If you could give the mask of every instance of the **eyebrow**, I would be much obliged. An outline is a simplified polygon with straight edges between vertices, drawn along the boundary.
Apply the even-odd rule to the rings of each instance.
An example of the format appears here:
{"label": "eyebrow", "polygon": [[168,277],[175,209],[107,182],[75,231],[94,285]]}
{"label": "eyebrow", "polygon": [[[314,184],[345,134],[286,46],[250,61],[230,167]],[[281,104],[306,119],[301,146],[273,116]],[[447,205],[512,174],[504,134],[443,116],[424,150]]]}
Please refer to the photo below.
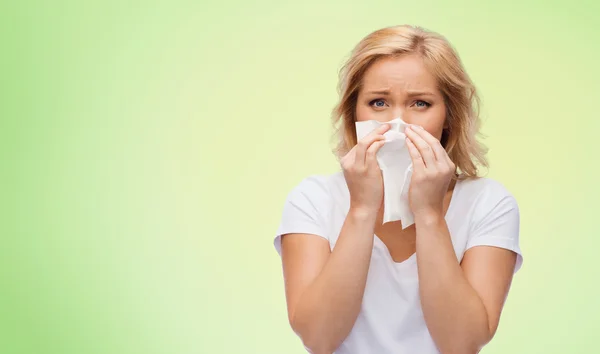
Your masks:
{"label": "eyebrow", "polygon": [[408,91],[408,96],[412,96],[410,97],[417,96],[434,96],[436,95],[432,92],[428,91]]}
{"label": "eyebrow", "polygon": [[[432,92],[428,91],[408,91],[408,95],[409,97],[420,96],[434,96],[436,95]],[[391,94],[389,89],[384,89],[382,90],[377,90],[369,91],[368,94],[383,95],[387,95]]]}
{"label": "eyebrow", "polygon": [[382,89],[384,90],[379,90],[369,91],[368,94],[386,95],[388,95],[390,94],[390,90],[388,89]]}

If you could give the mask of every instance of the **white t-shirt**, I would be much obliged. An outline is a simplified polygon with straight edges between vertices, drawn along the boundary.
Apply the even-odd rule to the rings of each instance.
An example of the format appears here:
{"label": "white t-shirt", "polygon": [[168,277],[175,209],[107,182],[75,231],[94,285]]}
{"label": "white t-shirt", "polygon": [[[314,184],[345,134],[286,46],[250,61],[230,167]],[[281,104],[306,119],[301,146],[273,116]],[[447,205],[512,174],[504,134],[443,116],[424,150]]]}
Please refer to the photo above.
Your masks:
{"label": "white t-shirt", "polygon": [[[373,250],[360,312],[351,332],[337,349],[335,354],[439,353],[425,323],[420,302],[416,253],[401,263],[394,262],[385,244],[374,235]],[[515,199],[500,183],[488,178],[477,178],[457,181],[445,218],[448,225],[457,259],[461,261],[466,249],[481,245],[494,246],[511,250],[517,253],[515,272],[521,267],[522,257],[519,245],[519,210]],[[314,175],[305,179],[290,192],[284,205],[282,218],[274,240],[275,249],[281,255],[281,235],[291,233],[313,234],[327,239],[333,250],[349,209],[349,192],[343,173],[339,172],[329,175]]]}

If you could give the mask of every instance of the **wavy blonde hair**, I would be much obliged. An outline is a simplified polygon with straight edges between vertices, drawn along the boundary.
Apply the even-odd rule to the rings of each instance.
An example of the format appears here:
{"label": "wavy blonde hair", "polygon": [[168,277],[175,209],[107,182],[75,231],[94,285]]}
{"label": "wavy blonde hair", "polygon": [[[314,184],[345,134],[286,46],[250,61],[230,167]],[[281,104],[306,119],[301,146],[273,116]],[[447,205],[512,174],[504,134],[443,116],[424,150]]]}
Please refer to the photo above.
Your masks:
{"label": "wavy blonde hair", "polygon": [[486,156],[487,148],[478,141],[480,122],[479,111],[480,101],[475,87],[465,70],[458,55],[446,38],[438,34],[419,27],[403,25],[380,29],[368,35],[359,42],[351,53],[350,57],[340,70],[339,77],[338,92],[341,98],[332,113],[335,136],[338,142],[333,152],[339,160],[357,143],[355,126],[357,97],[366,70],[379,58],[416,54],[422,58],[425,65],[436,78],[446,106],[446,122],[441,139],[441,143],[456,166],[458,178],[477,177],[479,172],[478,166],[488,167]]}

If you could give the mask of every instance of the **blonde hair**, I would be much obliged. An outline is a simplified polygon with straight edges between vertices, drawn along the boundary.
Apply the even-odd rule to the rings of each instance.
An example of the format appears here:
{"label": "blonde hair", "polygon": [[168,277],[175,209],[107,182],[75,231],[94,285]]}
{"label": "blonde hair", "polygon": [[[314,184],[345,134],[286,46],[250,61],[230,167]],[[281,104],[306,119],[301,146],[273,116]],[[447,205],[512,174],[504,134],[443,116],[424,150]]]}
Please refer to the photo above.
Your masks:
{"label": "blonde hair", "polygon": [[425,65],[436,78],[446,106],[446,124],[440,141],[457,168],[459,178],[478,177],[478,166],[489,167],[485,156],[487,149],[475,138],[479,133],[480,124],[479,109],[480,101],[475,87],[465,71],[458,55],[449,42],[443,36],[419,27],[403,25],[380,29],[363,38],[352,51],[350,57],[339,72],[338,92],[341,97],[332,114],[332,119],[338,144],[333,151],[339,160],[357,143],[355,126],[357,97],[365,72],[376,60],[386,57],[394,57],[407,54],[416,54],[422,58]]}

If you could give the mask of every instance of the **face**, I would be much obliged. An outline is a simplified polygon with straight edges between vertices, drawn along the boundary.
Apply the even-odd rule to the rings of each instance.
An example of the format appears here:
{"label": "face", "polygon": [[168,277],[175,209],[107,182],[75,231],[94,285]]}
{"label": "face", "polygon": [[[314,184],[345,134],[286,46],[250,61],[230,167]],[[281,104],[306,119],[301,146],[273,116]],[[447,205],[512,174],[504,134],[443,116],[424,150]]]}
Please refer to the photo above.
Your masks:
{"label": "face", "polygon": [[359,91],[356,109],[356,116],[358,121],[375,120],[382,122],[386,122],[399,117],[404,121],[410,124],[420,125],[440,141],[445,122],[446,109],[443,97],[439,90],[435,77],[428,71],[419,57],[414,55],[406,55],[395,58],[390,57],[379,59],[368,68],[364,75],[362,85]]}

